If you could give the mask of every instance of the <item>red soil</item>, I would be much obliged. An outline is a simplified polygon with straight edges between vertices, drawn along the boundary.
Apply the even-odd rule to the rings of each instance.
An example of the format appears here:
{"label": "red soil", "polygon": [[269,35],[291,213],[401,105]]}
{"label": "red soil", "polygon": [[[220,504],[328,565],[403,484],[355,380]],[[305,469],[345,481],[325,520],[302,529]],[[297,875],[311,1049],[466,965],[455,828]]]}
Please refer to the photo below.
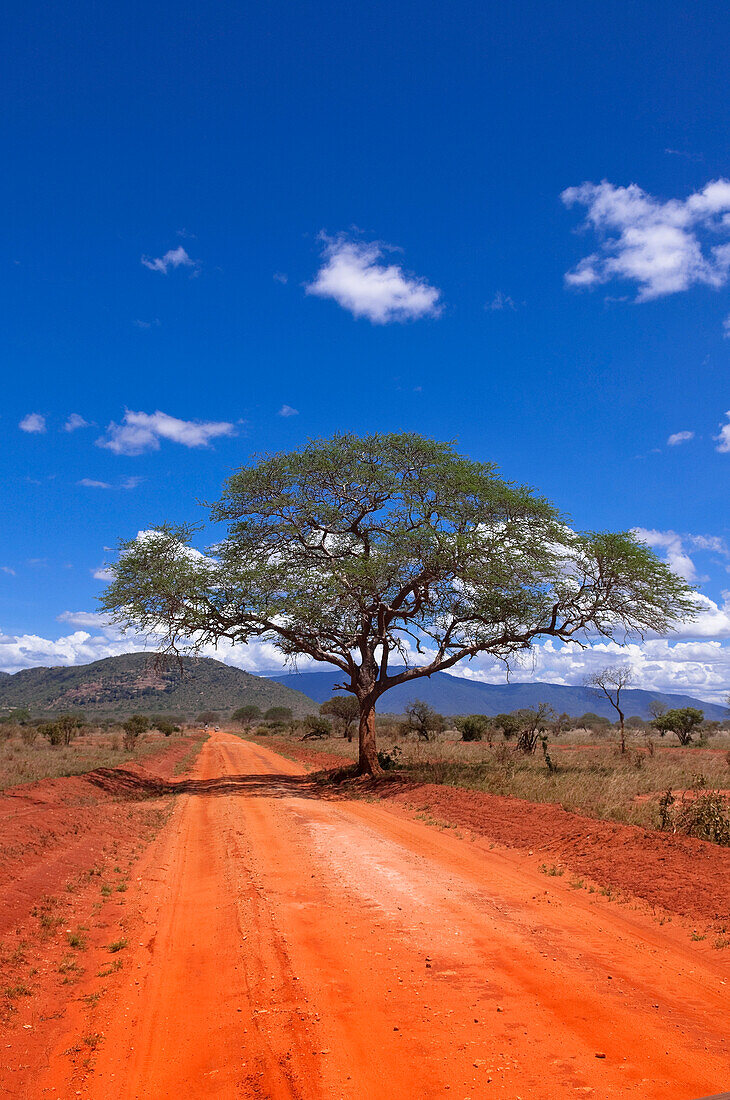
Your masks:
{"label": "red soil", "polygon": [[[548,877],[538,869],[549,851],[536,849],[548,837],[569,860],[607,858],[595,849],[629,842],[623,828],[568,815],[557,836],[546,807],[443,788],[390,791],[381,802],[325,797],[300,766],[258,746],[220,732],[204,746],[191,779],[177,781],[173,814],[134,867],[124,905],[110,898],[95,917],[84,887],[71,897],[92,923],[83,960],[86,971],[71,990],[53,984],[53,945],[71,924],[46,941],[49,962],[34,997],[21,999],[5,1043],[6,1064],[0,1080],[5,1096],[96,1100],[214,1096],[314,1100],[427,1100],[437,1097],[555,1100],[575,1096],[683,1100],[722,1090],[729,1080],[725,1022],[730,951],[714,950],[709,939],[693,943],[685,922],[569,886],[568,877]],[[652,835],[632,829],[646,879],[684,850],[667,837],[663,848],[646,847]],[[470,841],[415,820],[406,806],[427,804],[436,819],[459,814],[477,836]],[[148,811],[173,801],[163,786],[139,776],[133,790],[152,785],[154,801],[103,804]],[[104,950],[121,929],[129,945],[116,955]],[[484,839],[508,826],[510,847]],[[100,962],[123,961],[115,974]],[[608,830],[594,846],[595,827]]]}

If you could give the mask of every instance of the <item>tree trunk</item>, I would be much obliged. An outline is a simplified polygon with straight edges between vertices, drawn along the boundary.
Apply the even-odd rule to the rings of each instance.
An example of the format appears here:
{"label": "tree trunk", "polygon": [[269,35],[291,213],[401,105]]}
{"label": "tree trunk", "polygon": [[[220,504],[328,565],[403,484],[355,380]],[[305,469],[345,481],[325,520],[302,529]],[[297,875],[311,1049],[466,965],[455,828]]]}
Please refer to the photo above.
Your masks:
{"label": "tree trunk", "polygon": [[626,752],[625,729],[624,726],[624,715],[619,711],[620,717],[620,750],[621,754],[625,754]]}
{"label": "tree trunk", "polygon": [[358,773],[365,775],[382,775],[382,769],[378,760],[376,744],[375,721],[375,711],[373,705],[361,703],[359,722],[359,750]]}

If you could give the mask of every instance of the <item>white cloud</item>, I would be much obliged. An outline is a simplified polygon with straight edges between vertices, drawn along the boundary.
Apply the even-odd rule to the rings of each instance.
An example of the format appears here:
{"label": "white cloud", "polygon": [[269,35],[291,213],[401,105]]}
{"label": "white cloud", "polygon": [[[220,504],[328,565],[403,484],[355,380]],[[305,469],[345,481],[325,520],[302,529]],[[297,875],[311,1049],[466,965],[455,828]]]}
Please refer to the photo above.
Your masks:
{"label": "white cloud", "polygon": [[141,257],[141,263],[150,270],[165,274],[171,269],[176,269],[180,267],[192,267],[196,266],[195,261],[191,259],[187,252],[181,245],[176,248],[168,250],[162,257],[152,258],[145,256]]}
{"label": "white cloud", "polygon": [[723,333],[726,338],[730,338],[730,314],[723,320]]}
{"label": "white cloud", "polygon": [[[720,431],[718,435],[714,437],[717,444],[716,450],[722,453],[726,453],[730,452],[730,422],[722,425],[720,425]],[[730,421],[730,409],[725,415],[727,416]]]}
{"label": "white cloud", "polygon": [[[622,646],[614,642],[597,643],[585,649],[563,645],[553,640],[549,640],[533,649],[520,666],[514,667],[510,676],[512,682],[540,681],[568,685],[582,685],[586,676],[607,665],[620,663],[630,665],[634,671],[636,687],[644,690],[689,695],[724,705],[728,694],[727,685],[730,679],[730,646],[717,639],[710,640],[672,641],[665,639],[654,639]],[[465,662],[454,671],[471,679],[493,683],[504,683],[504,671],[497,662],[476,657],[472,662]]]}
{"label": "white cloud", "polygon": [[111,570],[106,567],[101,567],[90,570],[94,579],[101,581],[105,583],[110,583],[114,578]]}
{"label": "white cloud", "polygon": [[513,299],[509,296],[504,294],[501,290],[497,290],[492,300],[484,308],[491,311],[502,311],[506,309],[516,311],[516,305]]}
{"label": "white cloud", "polygon": [[57,616],[57,621],[70,624],[69,625],[99,629],[107,628],[113,629],[102,612],[77,612],[65,611]]}
{"label": "white cloud", "polygon": [[286,404],[283,404],[278,413],[279,416],[286,418],[298,415],[298,410]]}
{"label": "white cloud", "polygon": [[663,550],[666,560],[673,572],[692,584],[697,580],[697,573],[693,562],[685,549],[682,536],[673,531],[660,531],[641,528],[635,528],[634,535],[653,549]]}
{"label": "white cloud", "polygon": [[16,574],[15,570],[11,567],[4,565],[0,567],[0,571],[12,576],[15,576]]}
{"label": "white cloud", "polygon": [[63,427],[63,430],[67,432],[72,432],[90,426],[90,425],[80,414],[72,413],[68,418]]}
{"label": "white cloud", "polygon": [[580,288],[604,284],[616,279],[635,283],[638,289],[637,301],[645,301],[686,290],[693,285],[725,286],[730,276],[730,243],[719,238],[730,235],[730,180],[720,179],[708,183],[703,189],[682,200],[659,200],[634,184],[622,188],[605,181],[599,184],[587,183],[566,189],[560,196],[567,207],[579,204],[587,207],[586,222],[599,236],[599,249],[583,258],[565,278],[569,285]]}
{"label": "white cloud", "polygon": [[89,488],[106,489],[111,489],[112,487],[109,483],[87,478],[82,478],[76,483],[80,486]]}
{"label": "white cloud", "polygon": [[125,490],[133,490],[139,486],[145,479],[138,476],[132,476],[124,479],[121,484],[121,488]]}
{"label": "white cloud", "polygon": [[429,285],[424,279],[405,273],[399,265],[378,263],[389,247],[377,242],[365,243],[340,236],[334,239],[324,238],[323,264],[313,282],[306,286],[306,293],[324,298],[331,298],[356,317],[365,317],[375,324],[406,321],[441,314],[440,291]]}
{"label": "white cloud", "polygon": [[684,430],[671,434],[666,441],[669,446],[676,446],[693,439],[695,435],[694,431]]}
{"label": "white cloud", "polygon": [[[730,677],[730,647],[717,638],[702,640],[675,641],[656,639],[621,646],[613,642],[596,643],[585,650],[550,640],[535,647],[511,673],[511,682],[539,681],[582,686],[586,674],[618,661],[633,666],[637,687],[650,691],[684,693],[723,704],[726,699]],[[124,635],[99,613],[67,611],[58,616],[58,621],[78,629],[55,640],[35,635],[0,635],[0,669],[9,672],[36,666],[72,666],[130,652],[155,652],[156,639],[132,634]],[[200,654],[255,673],[284,667],[282,655],[269,643],[256,642],[246,646],[205,646]],[[478,657],[470,662],[463,662],[452,670],[453,674],[483,682],[504,683],[505,675],[503,665],[486,657]],[[303,659],[299,666],[302,671],[323,667]],[[381,702],[382,710],[388,706],[386,695]]]}
{"label": "white cloud", "polygon": [[18,426],[23,432],[34,434],[46,432],[46,419],[42,414],[36,413],[29,413],[20,421]]}
{"label": "white cloud", "polygon": [[186,421],[168,415],[159,410],[152,414],[127,410],[121,424],[112,422],[108,425],[106,437],[102,437],[96,441],[98,445],[121,455],[137,455],[159,449],[161,438],[190,447],[207,447],[213,438],[236,435],[234,424],[227,422]]}

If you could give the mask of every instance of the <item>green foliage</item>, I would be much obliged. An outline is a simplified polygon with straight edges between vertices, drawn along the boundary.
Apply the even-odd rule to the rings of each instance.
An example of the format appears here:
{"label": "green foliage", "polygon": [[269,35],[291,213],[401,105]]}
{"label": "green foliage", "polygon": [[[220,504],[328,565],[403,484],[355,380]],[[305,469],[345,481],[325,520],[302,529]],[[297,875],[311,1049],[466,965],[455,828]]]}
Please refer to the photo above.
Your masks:
{"label": "green foliage", "polygon": [[180,729],[171,722],[164,719],[158,719],[154,724],[154,728],[155,728],[166,737],[170,737],[175,732]]}
{"label": "green foliage", "polygon": [[505,739],[508,740],[517,734],[520,728],[520,722],[516,715],[511,714],[501,713],[494,718],[494,725],[501,730]]}
{"label": "green foliage", "polygon": [[[167,651],[194,650],[223,639],[236,644],[262,637],[288,657],[302,654],[338,667],[359,704],[371,738],[363,740],[361,768],[377,769],[372,714],[378,699],[393,686],[448,668],[483,651],[506,661],[542,637],[577,641],[588,629],[609,638],[633,631],[663,632],[695,612],[690,588],[631,533],[573,532],[551,504],[528,488],[501,479],[494,465],[469,461],[447,444],[406,433],[361,437],[345,434],[310,442],[300,451],[270,455],[230,477],[210,518],[227,525],[227,534],[210,555],[189,552],[195,529],[166,525],[122,545],[101,607],[118,623],[164,634]],[[424,655],[422,663],[393,671],[390,660],[402,661],[407,643]]]}
{"label": "green foliage", "polygon": [[471,742],[482,740],[485,732],[490,726],[492,722],[487,716],[479,714],[455,718],[454,724],[455,728],[460,732],[464,741]]}
{"label": "green foliage", "polygon": [[600,716],[592,712],[585,712],[582,716],[577,719],[575,725],[579,728],[596,731],[604,731],[609,730],[612,724],[610,720],[604,716]]}
{"label": "green foliage", "polygon": [[267,709],[264,714],[264,719],[271,722],[286,722],[292,718],[292,712],[291,708],[284,706],[274,706]]}
{"label": "green foliage", "polygon": [[730,808],[726,796],[717,791],[712,791],[680,800],[675,799],[671,791],[667,791],[660,801],[660,826],[664,829],[668,829],[725,846],[730,846]]}
{"label": "green foliage", "polygon": [[219,716],[218,712],[210,710],[206,710],[197,715],[197,720],[200,724],[209,725],[217,723],[219,720]]}
{"label": "green foliage", "polygon": [[320,715],[309,715],[304,718],[302,725],[304,732],[301,740],[322,739],[330,736],[332,732],[332,725],[326,718]]}
{"label": "green foliage", "polygon": [[0,724],[25,725],[31,721],[31,715],[30,710],[26,707],[14,707],[6,714],[0,717]]}
{"label": "green foliage", "polygon": [[357,699],[352,695],[343,695],[334,697],[320,705],[320,714],[329,716],[333,718],[338,732],[349,740],[352,740],[353,725],[359,717],[359,705]]}
{"label": "green foliage", "polygon": [[398,766],[398,761],[402,751],[398,745],[394,745],[389,751],[384,750],[378,751],[377,755],[380,768],[384,771],[392,770]]}
{"label": "green foliage", "polygon": [[235,710],[232,715],[232,720],[248,725],[261,718],[261,708],[253,704],[249,704],[240,707]]}
{"label": "green foliage", "polygon": [[139,714],[133,714],[127,721],[123,723],[124,737],[124,747],[128,752],[133,750],[140,735],[150,729],[150,719],[146,716]]}
{"label": "green foliage", "polygon": [[704,720],[704,714],[702,710],[692,707],[670,709],[653,719],[652,725],[663,736],[668,732],[676,733],[681,745],[687,745],[693,740],[693,735],[701,726]]}
{"label": "green foliage", "polygon": [[60,716],[53,722],[43,723],[38,727],[39,731],[49,742],[52,746],[69,745],[78,731],[83,725],[83,720],[77,715],[65,714]]}

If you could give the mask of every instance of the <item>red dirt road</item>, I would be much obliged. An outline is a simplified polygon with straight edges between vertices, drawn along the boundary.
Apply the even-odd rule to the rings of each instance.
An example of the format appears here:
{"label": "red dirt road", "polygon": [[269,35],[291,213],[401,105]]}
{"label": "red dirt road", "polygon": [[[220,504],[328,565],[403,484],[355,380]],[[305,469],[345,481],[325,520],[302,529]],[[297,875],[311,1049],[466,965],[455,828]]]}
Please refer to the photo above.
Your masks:
{"label": "red dirt road", "polygon": [[[23,1095],[64,1100],[175,1100],[179,1097],[266,1098],[270,1100],[429,1100],[434,1097],[554,1100],[576,1096],[688,1100],[730,1088],[730,1057],[726,1039],[730,981],[727,953],[691,941],[684,926],[658,923],[649,914],[570,887],[566,878],[546,878],[525,852],[491,848],[487,840],[465,840],[368,801],[331,801],[320,797],[301,766],[260,747],[221,732],[204,745],[191,779],[183,781],[173,814],[134,871],[140,912],[115,991],[90,1005],[77,999]],[[91,1034],[89,1058],[71,1057]],[[101,983],[91,978],[77,992],[91,994]]]}

